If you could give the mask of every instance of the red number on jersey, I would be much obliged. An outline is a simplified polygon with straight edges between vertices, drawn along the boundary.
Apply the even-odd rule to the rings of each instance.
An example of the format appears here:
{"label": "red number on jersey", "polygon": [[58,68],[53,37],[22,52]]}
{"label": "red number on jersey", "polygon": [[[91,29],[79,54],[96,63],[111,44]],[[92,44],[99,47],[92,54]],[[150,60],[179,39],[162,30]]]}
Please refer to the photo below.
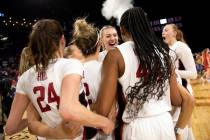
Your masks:
{"label": "red number on jersey", "polygon": [[136,77],[139,78],[145,76],[147,73],[147,71],[142,69],[141,65],[139,65],[139,66],[136,73]]}
{"label": "red number on jersey", "polygon": [[[84,83],[85,90],[86,96],[89,96],[90,95],[89,86],[87,83]],[[91,104],[92,104],[93,101],[90,99],[88,99],[88,103]]]}
{"label": "red number on jersey", "polygon": [[[44,112],[50,111],[51,109],[49,105],[47,104],[43,104],[46,102],[43,102],[45,98],[45,87],[41,86],[36,86],[38,87],[34,87],[33,90],[34,94],[40,93],[40,95],[37,99],[37,102],[39,106],[41,111]],[[50,83],[48,87],[48,103],[56,102],[57,104],[57,108],[59,108],[60,99],[59,95],[58,97],[54,89],[53,83]]]}
{"label": "red number on jersey", "polygon": [[54,89],[53,83],[50,83],[48,87],[48,103],[56,102],[57,104],[57,108],[59,108],[60,101],[60,97],[58,96],[57,95]]}
{"label": "red number on jersey", "polygon": [[90,95],[89,86],[87,83],[84,83],[85,90],[86,94],[86,96],[89,96]]}

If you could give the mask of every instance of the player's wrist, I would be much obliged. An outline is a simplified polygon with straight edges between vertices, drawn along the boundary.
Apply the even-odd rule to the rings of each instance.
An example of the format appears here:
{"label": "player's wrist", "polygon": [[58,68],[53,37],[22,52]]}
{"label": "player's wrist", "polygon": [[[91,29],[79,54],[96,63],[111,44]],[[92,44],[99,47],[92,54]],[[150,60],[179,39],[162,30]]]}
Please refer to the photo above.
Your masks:
{"label": "player's wrist", "polygon": [[184,131],[184,128],[180,128],[176,126],[175,125],[174,131],[176,135],[183,135]]}

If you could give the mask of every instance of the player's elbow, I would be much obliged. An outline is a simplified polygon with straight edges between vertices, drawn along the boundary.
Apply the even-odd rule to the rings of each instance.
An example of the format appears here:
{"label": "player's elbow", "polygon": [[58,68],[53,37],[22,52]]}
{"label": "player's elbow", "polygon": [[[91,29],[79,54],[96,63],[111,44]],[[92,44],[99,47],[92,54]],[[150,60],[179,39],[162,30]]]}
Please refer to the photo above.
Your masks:
{"label": "player's elbow", "polygon": [[60,108],[59,111],[60,115],[64,121],[72,121],[76,120],[78,112],[77,114],[77,110],[78,108],[74,106],[70,106],[72,107],[64,108]]}
{"label": "player's elbow", "polygon": [[30,134],[37,135],[35,132],[33,128],[34,128],[31,122],[29,122],[28,125],[28,129],[30,133]]}
{"label": "player's elbow", "polygon": [[5,129],[5,133],[10,136],[16,133],[16,129],[17,128],[13,127],[6,126]]}
{"label": "player's elbow", "polygon": [[182,104],[187,107],[194,108],[195,104],[195,98],[191,95],[189,93],[184,96],[183,97],[183,103]]}
{"label": "player's elbow", "polygon": [[75,117],[74,113],[65,111],[64,112],[62,111],[61,110],[60,114],[64,122],[65,121],[74,121],[76,117]]}

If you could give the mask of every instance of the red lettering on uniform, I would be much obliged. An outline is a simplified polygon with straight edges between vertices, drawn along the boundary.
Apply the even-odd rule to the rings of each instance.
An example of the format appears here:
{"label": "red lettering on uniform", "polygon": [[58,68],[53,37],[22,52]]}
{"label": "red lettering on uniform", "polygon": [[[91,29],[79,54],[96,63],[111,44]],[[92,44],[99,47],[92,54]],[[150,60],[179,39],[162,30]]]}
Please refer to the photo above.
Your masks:
{"label": "red lettering on uniform", "polygon": [[136,77],[139,78],[145,76],[147,73],[147,71],[142,69],[141,65],[139,65],[139,66],[136,73]]}
{"label": "red lettering on uniform", "polygon": [[45,87],[43,86],[37,86],[33,88],[33,90],[34,94],[35,94],[39,93],[40,95],[41,96],[37,97],[37,102],[39,106],[41,111],[44,112],[50,111],[51,109],[49,105],[47,104],[55,102],[57,103],[57,108],[59,108],[60,99],[59,95],[58,97],[54,89],[53,83],[51,83],[53,82],[49,83],[47,90],[48,90],[48,100],[47,98],[48,103],[44,102],[45,96]]}
{"label": "red lettering on uniform", "polygon": [[90,95],[89,86],[87,83],[84,83],[85,90],[86,92],[86,96],[89,96]]}

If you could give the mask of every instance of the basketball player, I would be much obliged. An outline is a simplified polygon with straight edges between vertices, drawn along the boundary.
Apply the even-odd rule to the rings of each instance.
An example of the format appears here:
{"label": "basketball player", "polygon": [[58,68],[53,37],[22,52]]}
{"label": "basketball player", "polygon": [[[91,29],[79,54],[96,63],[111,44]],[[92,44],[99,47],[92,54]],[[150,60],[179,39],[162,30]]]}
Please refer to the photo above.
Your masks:
{"label": "basketball player", "polygon": [[[101,45],[100,38],[98,30],[94,25],[87,22],[85,18],[80,18],[75,21],[73,28],[73,36],[72,40],[70,44],[66,49],[65,57],[72,58],[76,58],[83,62],[84,66],[84,76],[83,83],[85,87],[86,91],[86,95],[88,99],[89,104],[94,105],[91,103],[95,103],[98,95],[99,88],[101,77],[101,68],[102,62],[99,62],[98,59],[99,52]],[[94,138],[94,139],[107,140],[111,140],[113,136],[108,136],[101,134],[97,134]],[[114,107],[113,110],[114,112]]]}
{"label": "basketball player", "polygon": [[[125,105],[122,115],[123,124],[121,124],[121,137],[117,139],[136,140],[171,140],[180,139],[181,135],[178,130],[185,127],[192,113],[193,105],[193,99],[188,94],[186,89],[179,85],[177,83],[170,57],[168,53],[170,49],[160,41],[159,41],[154,32],[147,17],[147,15],[141,7],[134,7],[123,13],[120,22],[121,36],[125,43],[119,45],[116,49],[110,50],[104,60],[102,70],[102,79],[98,97],[96,103],[97,107],[97,112],[106,116],[107,116],[116,97],[117,83],[118,81],[122,87],[123,94],[118,94],[118,96],[123,96],[122,99]],[[176,126],[175,133],[172,118],[169,112],[171,109],[171,104],[178,106],[182,105],[183,111]]]}
{"label": "basketball player", "polygon": [[[27,126],[27,120],[22,118],[23,114],[25,111],[30,101],[31,101],[34,106],[37,110],[42,119],[42,122],[46,123],[49,127],[56,127],[63,120],[67,125],[69,121],[73,121],[81,123],[83,125],[91,127],[95,127],[102,130],[108,134],[112,131],[114,126],[113,122],[106,118],[101,116],[94,113],[89,110],[79,102],[79,100],[83,102],[83,104],[88,104],[85,101],[85,96],[81,85],[81,81],[83,74],[83,67],[80,61],[75,59],[63,59],[63,53],[65,45],[65,41],[61,25],[56,20],[48,19],[44,19],[38,21],[33,27],[30,37],[29,47],[31,48],[32,55],[34,59],[35,66],[31,68],[21,75],[18,81],[15,98],[14,99],[9,117],[5,128],[5,132],[9,135],[13,134],[21,130]],[[82,135],[81,135],[74,139],[82,139]]]}
{"label": "basketball player", "polygon": [[[167,43],[170,49],[170,51],[169,53],[175,65],[176,69],[175,69],[177,76],[177,80],[184,86],[188,89],[189,93],[193,96],[193,92],[192,87],[189,80],[192,79],[196,79],[197,77],[197,72],[195,62],[191,50],[184,39],[183,32],[179,29],[177,25],[173,24],[168,24],[166,25],[165,25],[162,32],[162,36],[164,40],[165,43]],[[189,123],[189,125],[185,128],[183,138],[184,136],[184,140],[192,140],[196,139],[194,138],[191,126],[191,123]],[[176,125],[179,115],[180,111],[180,108],[176,108],[176,110],[173,115],[174,126],[175,125]]]}
{"label": "basketball player", "polygon": [[99,54],[99,61],[102,62],[103,62],[104,59],[108,51],[114,48],[118,45],[119,36],[118,35],[117,30],[114,26],[108,25],[106,25],[102,27],[100,31],[100,35],[102,46],[103,52],[102,50]]}

